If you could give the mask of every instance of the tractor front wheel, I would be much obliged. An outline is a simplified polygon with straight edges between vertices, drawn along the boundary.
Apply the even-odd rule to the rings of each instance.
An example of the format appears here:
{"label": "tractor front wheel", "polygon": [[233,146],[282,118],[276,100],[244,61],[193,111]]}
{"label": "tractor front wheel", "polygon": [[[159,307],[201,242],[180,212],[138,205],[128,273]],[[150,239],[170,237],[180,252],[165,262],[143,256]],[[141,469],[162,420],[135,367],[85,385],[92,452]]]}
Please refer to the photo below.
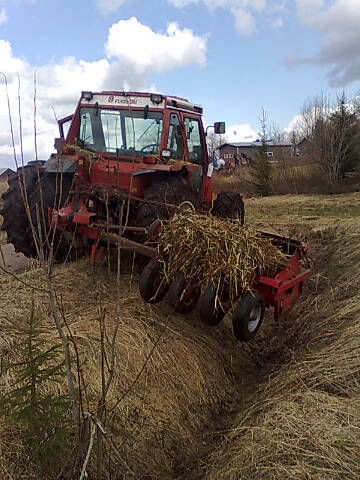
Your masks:
{"label": "tractor front wheel", "polygon": [[220,192],[214,202],[213,207],[211,213],[218,217],[230,219],[235,219],[240,221],[241,225],[245,224],[244,223],[245,212],[243,199],[241,195],[237,193],[233,192]]}
{"label": "tractor front wheel", "polygon": [[32,227],[29,226],[29,234],[34,234],[39,247],[43,252],[45,257],[50,258],[57,262],[62,262],[68,259],[73,259],[82,252],[77,250],[69,243],[65,239],[63,232],[50,227],[48,215],[49,208],[56,209],[62,208],[65,204],[68,198],[73,179],[73,174],[55,174],[49,173],[42,176],[35,186],[29,200],[32,223]]}
{"label": "tractor front wheel", "polygon": [[153,183],[144,193],[144,198],[145,202],[139,206],[135,222],[137,226],[146,227],[150,226],[156,219],[168,219],[177,211],[171,206],[178,206],[185,202],[189,202],[197,209],[199,202],[198,196],[189,181],[181,175],[175,175]]}

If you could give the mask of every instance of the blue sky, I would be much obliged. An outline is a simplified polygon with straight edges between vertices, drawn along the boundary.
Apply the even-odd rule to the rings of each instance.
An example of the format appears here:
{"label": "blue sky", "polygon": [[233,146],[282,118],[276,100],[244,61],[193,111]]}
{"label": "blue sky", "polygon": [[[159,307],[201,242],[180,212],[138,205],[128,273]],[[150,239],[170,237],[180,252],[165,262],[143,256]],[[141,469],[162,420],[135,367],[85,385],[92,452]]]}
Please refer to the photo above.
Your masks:
{"label": "blue sky", "polygon": [[[324,90],[334,94],[345,89],[351,97],[360,89],[360,0],[72,0],[0,0],[0,70],[7,74],[12,105],[16,109],[17,75],[20,74],[23,116],[27,118],[32,116],[32,80],[34,68],[38,71],[38,117],[39,130],[38,147],[43,157],[52,151],[52,138],[56,133],[52,110],[53,105],[58,116],[71,113],[81,90],[115,88],[156,89],[162,92],[184,96],[204,106],[206,122],[225,120],[229,126],[229,138],[241,140],[259,129],[258,118],[262,105],[267,109],[269,121],[284,129],[300,111],[305,100]],[[11,153],[4,90],[0,84],[0,165],[5,163]],[[32,155],[33,145],[32,123],[24,121],[24,149],[27,157]]]}

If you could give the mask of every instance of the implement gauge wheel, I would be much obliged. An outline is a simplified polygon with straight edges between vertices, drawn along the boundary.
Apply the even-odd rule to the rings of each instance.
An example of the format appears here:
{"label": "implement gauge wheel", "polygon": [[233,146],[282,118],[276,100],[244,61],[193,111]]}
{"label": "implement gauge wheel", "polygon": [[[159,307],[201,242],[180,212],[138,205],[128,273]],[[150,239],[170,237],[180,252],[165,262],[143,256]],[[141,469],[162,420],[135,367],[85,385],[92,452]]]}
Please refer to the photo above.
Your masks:
{"label": "implement gauge wheel", "polygon": [[215,326],[220,323],[225,315],[227,310],[224,306],[220,301],[216,301],[216,289],[212,286],[208,286],[204,292],[201,296],[200,301],[200,317],[202,322],[206,324],[211,326]]}
{"label": "implement gauge wheel", "polygon": [[141,275],[139,283],[139,288],[140,294],[143,300],[148,303],[154,304],[160,302],[165,296],[169,287],[164,283],[164,279],[161,272],[161,265],[159,261],[154,257],[145,267]]}
{"label": "implement gauge wheel", "polygon": [[263,296],[257,292],[245,294],[241,299],[240,302],[233,315],[233,332],[235,337],[242,342],[247,342],[254,338],[261,327],[263,321],[265,310],[265,302]]}
{"label": "implement gauge wheel", "polygon": [[201,291],[199,287],[192,287],[191,285],[187,285],[184,275],[182,273],[178,272],[175,276],[170,286],[167,298],[170,305],[174,310],[174,311],[182,314],[186,314],[191,312],[195,308],[200,296]]}

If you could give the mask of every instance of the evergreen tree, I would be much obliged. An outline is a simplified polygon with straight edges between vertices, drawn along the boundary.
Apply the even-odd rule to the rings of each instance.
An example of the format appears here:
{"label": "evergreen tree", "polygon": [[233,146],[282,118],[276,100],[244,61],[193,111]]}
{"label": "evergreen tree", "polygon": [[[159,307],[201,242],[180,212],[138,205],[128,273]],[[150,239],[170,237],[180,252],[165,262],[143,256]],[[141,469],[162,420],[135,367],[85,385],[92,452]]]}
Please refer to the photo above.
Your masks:
{"label": "evergreen tree", "polygon": [[267,154],[268,147],[267,142],[267,114],[263,108],[261,119],[260,117],[261,128],[259,145],[256,150],[255,158],[253,158],[250,167],[250,172],[251,178],[250,182],[255,194],[262,196],[267,196],[271,195],[271,181],[272,169]]}
{"label": "evergreen tree", "polygon": [[33,309],[29,319],[23,327],[17,327],[16,333],[22,338],[19,348],[20,362],[2,366],[3,371],[10,373],[14,381],[12,386],[6,391],[0,392],[0,415],[5,417],[7,422],[20,426],[23,431],[23,438],[29,459],[39,470],[40,478],[49,479],[56,475],[65,462],[69,447],[69,432],[68,417],[70,405],[68,398],[60,394],[52,393],[50,389],[61,380],[64,375],[64,363],[58,360],[61,351],[60,346],[46,347],[39,324],[35,321]]}

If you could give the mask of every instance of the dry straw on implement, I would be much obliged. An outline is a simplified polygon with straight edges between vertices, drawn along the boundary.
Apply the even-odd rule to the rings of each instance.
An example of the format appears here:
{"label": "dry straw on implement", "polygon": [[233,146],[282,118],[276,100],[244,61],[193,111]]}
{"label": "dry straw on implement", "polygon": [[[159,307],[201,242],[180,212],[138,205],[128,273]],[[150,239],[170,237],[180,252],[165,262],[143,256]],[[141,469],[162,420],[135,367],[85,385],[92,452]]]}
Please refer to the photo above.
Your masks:
{"label": "dry straw on implement", "polygon": [[286,263],[286,257],[281,251],[272,245],[270,240],[262,237],[260,233],[249,227],[241,227],[240,222],[222,219],[209,215],[187,213],[175,217],[161,232],[159,242],[160,257],[164,265],[165,277],[169,279],[176,272],[182,272],[188,283],[194,286],[202,286],[213,285],[219,293],[224,286],[230,293],[231,297],[237,297],[245,290],[250,290],[255,276],[277,270]]}

